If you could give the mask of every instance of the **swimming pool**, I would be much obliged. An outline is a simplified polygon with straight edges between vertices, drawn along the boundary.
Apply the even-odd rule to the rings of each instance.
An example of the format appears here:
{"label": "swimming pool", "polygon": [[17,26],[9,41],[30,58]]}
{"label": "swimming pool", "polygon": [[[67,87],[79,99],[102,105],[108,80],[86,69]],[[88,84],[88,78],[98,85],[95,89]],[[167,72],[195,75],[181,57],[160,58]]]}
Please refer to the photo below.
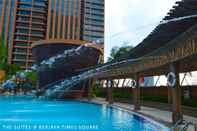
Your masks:
{"label": "swimming pool", "polygon": [[153,121],[140,117],[139,116],[129,112],[114,108],[103,105],[92,104],[83,102],[75,101],[61,101],[53,100],[55,101],[43,100],[35,99],[31,97],[18,97],[0,97],[0,131],[32,131],[76,131],[80,130],[85,131],[167,131],[167,128]]}

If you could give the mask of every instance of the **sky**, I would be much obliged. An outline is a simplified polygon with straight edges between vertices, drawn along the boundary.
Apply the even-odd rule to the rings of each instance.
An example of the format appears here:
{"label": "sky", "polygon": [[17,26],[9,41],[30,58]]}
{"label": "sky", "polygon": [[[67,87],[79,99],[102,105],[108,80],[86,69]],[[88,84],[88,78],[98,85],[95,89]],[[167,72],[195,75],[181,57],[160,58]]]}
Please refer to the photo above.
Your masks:
{"label": "sky", "polygon": [[180,0],[105,0],[105,57],[105,61],[106,61],[110,54],[112,47],[126,45],[131,45],[135,46],[141,42],[159,23],[167,14],[172,7],[175,3],[175,2]]}
{"label": "sky", "polygon": [[[105,54],[104,56],[106,61],[110,54],[112,47],[119,46],[119,47],[126,44],[130,45],[135,46],[141,42],[159,23],[167,14],[172,7],[173,6],[174,6],[176,1],[181,1],[179,0],[105,0],[105,52],[104,50]],[[189,85],[193,84],[197,84],[197,72],[192,72],[192,76],[191,78],[188,74],[183,82],[183,84]],[[165,85],[166,83],[166,79],[163,75],[158,81],[158,85]],[[183,74],[180,75],[181,81],[183,77]],[[154,77],[155,81],[156,81],[158,77]]]}

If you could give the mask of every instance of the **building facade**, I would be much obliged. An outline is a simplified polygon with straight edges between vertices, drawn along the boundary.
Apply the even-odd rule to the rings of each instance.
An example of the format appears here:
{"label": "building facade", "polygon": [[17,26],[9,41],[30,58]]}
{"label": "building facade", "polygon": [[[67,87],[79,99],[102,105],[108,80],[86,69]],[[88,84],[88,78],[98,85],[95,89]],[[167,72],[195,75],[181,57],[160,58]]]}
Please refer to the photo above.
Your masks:
{"label": "building facade", "polygon": [[32,43],[41,40],[55,40],[61,39],[70,40],[83,40],[91,42],[100,39],[104,39],[104,0],[0,0],[0,34],[9,50],[9,63],[18,65],[25,69],[32,65],[34,62],[32,55]]}
{"label": "building facade", "polygon": [[82,20],[84,26],[82,26],[82,39],[85,40],[92,41],[100,39],[103,39],[104,31],[104,0],[84,0],[83,6],[84,12],[82,16],[83,19]]}

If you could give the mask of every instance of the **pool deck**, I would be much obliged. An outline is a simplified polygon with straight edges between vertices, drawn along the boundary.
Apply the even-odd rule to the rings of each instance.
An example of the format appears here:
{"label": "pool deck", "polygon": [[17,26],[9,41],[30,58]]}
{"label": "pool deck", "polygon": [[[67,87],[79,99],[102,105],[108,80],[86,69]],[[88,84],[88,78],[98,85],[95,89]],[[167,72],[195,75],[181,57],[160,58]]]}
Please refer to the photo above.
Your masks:
{"label": "pool deck", "polygon": [[[141,110],[140,110],[136,112],[140,114],[148,117],[163,124],[168,127],[172,127],[172,122],[171,118],[172,112],[164,110],[162,110],[150,107],[141,106]],[[112,106],[119,107],[123,109],[130,110],[128,111],[133,111],[134,113],[134,106],[130,104],[117,102],[115,102],[109,106]],[[108,104],[108,102],[103,98],[95,98],[90,101],[94,103],[109,105]],[[195,117],[184,115],[183,117],[185,121],[191,122],[197,124],[197,118]],[[187,131],[194,131],[194,130],[191,126],[190,129]],[[83,101],[87,101],[85,98]]]}

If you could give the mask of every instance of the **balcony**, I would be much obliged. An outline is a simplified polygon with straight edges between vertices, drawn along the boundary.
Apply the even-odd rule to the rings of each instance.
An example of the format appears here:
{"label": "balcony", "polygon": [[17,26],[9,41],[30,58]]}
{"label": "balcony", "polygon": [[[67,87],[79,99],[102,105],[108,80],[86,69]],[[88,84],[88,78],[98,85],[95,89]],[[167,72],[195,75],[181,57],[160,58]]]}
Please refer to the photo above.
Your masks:
{"label": "balcony", "polygon": [[[46,26],[46,23],[41,22],[29,21],[17,20],[16,23],[28,24],[37,25]],[[41,28],[43,28],[42,26]],[[28,26],[29,28],[29,25]]]}
{"label": "balcony", "polygon": [[16,29],[23,30],[29,30],[29,26],[25,27],[26,26],[16,26]]}
{"label": "balcony", "polygon": [[26,59],[22,58],[24,59],[14,58],[13,61],[16,62],[26,62],[31,63],[36,62],[32,59],[28,59],[24,58]]}
{"label": "balcony", "polygon": [[43,38],[45,36],[40,34],[35,34],[31,33],[33,34],[23,33],[15,33],[16,36],[21,36],[34,37]]}
{"label": "balcony", "polygon": [[84,29],[85,27],[85,30],[96,31],[100,32],[104,32],[104,27],[94,26],[89,25],[85,25]]}
{"label": "balcony", "polygon": [[[45,30],[46,29],[42,28],[31,27],[32,32],[33,31],[36,31],[45,32]],[[30,29],[28,25],[28,27],[18,26],[16,26],[16,29],[21,30],[29,30]]]}
{"label": "balcony", "polygon": [[18,11],[33,12],[35,12],[45,14],[48,12],[46,11],[41,10],[38,8],[36,9],[32,8],[34,9],[30,8],[17,8]]}
{"label": "balcony", "polygon": [[16,23],[20,23],[29,24],[30,22],[30,21],[18,20],[16,20]]}
{"label": "balcony", "polygon": [[26,60],[24,59],[15,59],[17,58],[13,59],[13,62],[26,62]]}
{"label": "balcony", "polygon": [[84,31],[84,35],[99,36],[104,36],[104,32],[91,31]]}
{"label": "balcony", "polygon": [[[43,16],[41,16],[34,14],[33,13],[32,18],[34,18],[43,20],[47,19]],[[21,17],[25,17],[30,18],[32,16],[29,14],[17,14],[17,16]]]}
{"label": "balcony", "polygon": [[[34,7],[37,6],[35,7],[39,7],[46,8],[47,7],[47,0],[46,1],[44,0],[42,1],[44,2],[34,2]],[[19,1],[17,2],[19,6],[22,5],[31,5],[32,7],[32,2]]]}
{"label": "balcony", "polygon": [[47,23],[39,22],[32,21],[32,24],[45,26],[47,25]]}
{"label": "balcony", "polygon": [[45,32],[46,31],[45,28],[40,28],[32,27],[31,30],[34,31],[38,31]]}
{"label": "balcony", "polygon": [[30,17],[30,14],[18,14],[18,13],[15,15],[22,17]]}
{"label": "balcony", "polygon": [[48,13],[46,12],[48,11],[39,10],[38,8],[36,9],[33,8],[32,12],[36,12],[44,14]]}
{"label": "balcony", "polygon": [[[34,41],[28,40],[16,39],[13,41],[17,42],[21,42],[32,43]],[[24,46],[19,46],[22,47],[26,47]]]}

